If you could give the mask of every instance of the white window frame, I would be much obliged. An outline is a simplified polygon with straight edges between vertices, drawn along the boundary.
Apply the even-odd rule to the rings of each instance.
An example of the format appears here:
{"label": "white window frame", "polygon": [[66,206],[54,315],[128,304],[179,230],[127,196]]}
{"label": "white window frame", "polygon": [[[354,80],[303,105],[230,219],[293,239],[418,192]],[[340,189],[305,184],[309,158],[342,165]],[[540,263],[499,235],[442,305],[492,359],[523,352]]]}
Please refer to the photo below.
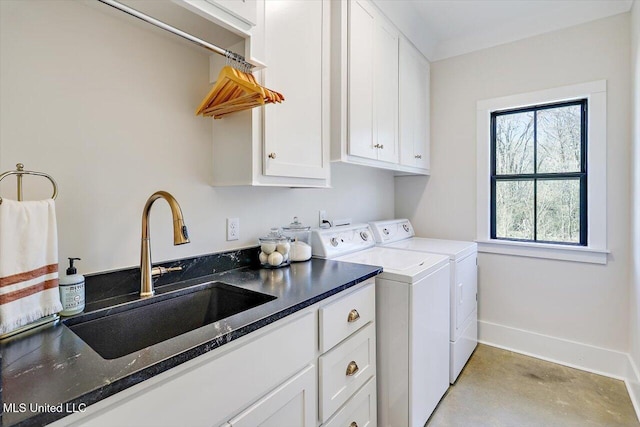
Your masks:
{"label": "white window frame", "polygon": [[[607,247],[607,197],[606,188],[607,130],[606,126],[607,120],[606,104],[607,94],[606,80],[592,82],[478,101],[477,106],[477,236],[478,250],[482,252],[602,264],[606,264],[609,251]],[[512,241],[490,238],[490,162],[491,156],[490,125],[491,113],[495,111],[583,99],[588,101],[587,115],[587,167],[588,171],[587,188],[587,246],[580,246],[544,243]]]}

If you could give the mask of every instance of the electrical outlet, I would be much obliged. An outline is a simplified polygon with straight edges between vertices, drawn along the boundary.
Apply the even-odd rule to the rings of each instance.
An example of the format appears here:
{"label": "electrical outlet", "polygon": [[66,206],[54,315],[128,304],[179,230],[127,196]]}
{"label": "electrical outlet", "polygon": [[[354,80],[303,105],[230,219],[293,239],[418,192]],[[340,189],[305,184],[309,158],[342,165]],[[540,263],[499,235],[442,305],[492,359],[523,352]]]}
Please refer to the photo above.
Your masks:
{"label": "electrical outlet", "polygon": [[319,213],[319,227],[323,227],[324,223],[324,222],[326,219],[326,211],[324,210],[320,210]]}
{"label": "electrical outlet", "polygon": [[240,231],[239,228],[239,218],[227,218],[227,225],[226,240],[228,241],[239,240]]}

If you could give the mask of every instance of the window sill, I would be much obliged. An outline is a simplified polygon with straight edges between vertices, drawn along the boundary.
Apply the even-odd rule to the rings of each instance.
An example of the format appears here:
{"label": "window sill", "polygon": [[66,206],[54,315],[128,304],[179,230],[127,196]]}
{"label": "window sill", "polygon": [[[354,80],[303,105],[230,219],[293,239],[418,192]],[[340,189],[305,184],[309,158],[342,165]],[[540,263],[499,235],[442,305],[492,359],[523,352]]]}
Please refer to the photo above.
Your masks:
{"label": "window sill", "polygon": [[476,240],[479,252],[539,258],[569,261],[598,264],[606,264],[610,251],[606,249],[597,249],[589,247],[581,247],[566,245],[521,242],[498,240]]}

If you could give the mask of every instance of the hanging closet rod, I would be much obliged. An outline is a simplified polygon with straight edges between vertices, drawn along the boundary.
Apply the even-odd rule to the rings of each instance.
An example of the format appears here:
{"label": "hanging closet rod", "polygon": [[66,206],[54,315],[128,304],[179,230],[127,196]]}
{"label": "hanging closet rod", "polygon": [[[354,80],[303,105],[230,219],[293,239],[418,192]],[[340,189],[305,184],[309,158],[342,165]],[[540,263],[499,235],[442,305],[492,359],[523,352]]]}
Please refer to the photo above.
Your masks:
{"label": "hanging closet rod", "polygon": [[255,66],[247,62],[243,56],[205,41],[181,30],[138,11],[114,0],[97,0],[102,3],[126,13],[139,19],[192,42],[208,50],[221,55],[233,61],[250,70]]}

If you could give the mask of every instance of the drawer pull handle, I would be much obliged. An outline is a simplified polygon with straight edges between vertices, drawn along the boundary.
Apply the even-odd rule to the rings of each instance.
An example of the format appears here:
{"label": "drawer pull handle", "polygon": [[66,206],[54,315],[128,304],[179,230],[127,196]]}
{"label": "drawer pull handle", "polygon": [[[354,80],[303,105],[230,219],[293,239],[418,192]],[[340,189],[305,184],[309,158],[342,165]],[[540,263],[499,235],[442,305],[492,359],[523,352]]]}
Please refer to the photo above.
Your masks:
{"label": "drawer pull handle", "polygon": [[356,309],[352,309],[349,313],[347,321],[350,323],[357,321],[360,317],[360,316],[357,310]]}
{"label": "drawer pull handle", "polygon": [[359,368],[357,365],[358,364],[354,361],[351,361],[347,367],[346,372],[346,376],[351,376],[355,375],[356,372],[358,372]]}
{"label": "drawer pull handle", "polygon": [[350,422],[352,423],[348,426],[351,427],[358,427],[358,424],[354,421],[355,422]]}

